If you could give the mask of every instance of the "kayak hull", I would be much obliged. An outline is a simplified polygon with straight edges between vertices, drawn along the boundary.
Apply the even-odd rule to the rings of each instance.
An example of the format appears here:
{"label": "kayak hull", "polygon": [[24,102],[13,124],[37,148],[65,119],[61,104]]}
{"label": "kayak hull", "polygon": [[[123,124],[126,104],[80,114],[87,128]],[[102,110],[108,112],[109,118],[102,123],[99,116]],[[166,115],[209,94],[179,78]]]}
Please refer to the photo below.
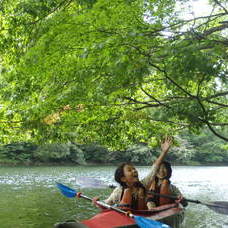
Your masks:
{"label": "kayak hull", "polygon": [[[106,209],[97,214],[88,220],[84,220],[79,223],[77,222],[71,222],[59,224],[54,227],[58,228],[139,228],[135,223],[134,219],[131,218],[125,215],[112,210],[108,210]],[[157,207],[150,211],[132,211],[133,214],[145,217],[149,219],[156,220],[169,225],[173,228],[179,228],[183,222],[184,216],[184,209],[176,204],[169,204],[163,206]]]}

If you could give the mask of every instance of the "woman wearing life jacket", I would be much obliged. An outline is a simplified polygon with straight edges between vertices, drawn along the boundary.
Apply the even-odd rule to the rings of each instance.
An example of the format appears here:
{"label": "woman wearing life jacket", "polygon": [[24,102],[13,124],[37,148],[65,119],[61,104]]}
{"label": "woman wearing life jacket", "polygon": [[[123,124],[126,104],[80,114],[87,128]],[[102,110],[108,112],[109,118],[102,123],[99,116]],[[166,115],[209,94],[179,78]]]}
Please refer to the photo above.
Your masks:
{"label": "woman wearing life jacket", "polygon": [[[114,175],[116,182],[118,182],[120,186],[115,188],[109,197],[104,202],[110,205],[116,205],[124,209],[128,209],[143,210],[147,209],[147,195],[146,193],[149,188],[153,182],[155,178],[158,169],[164,158],[168,152],[172,142],[172,137],[165,137],[161,145],[161,153],[152,166],[151,170],[147,176],[140,181],[138,177],[138,172],[134,166],[130,163],[124,163],[119,166],[116,170]],[[99,198],[95,197],[93,201],[95,201]]]}
{"label": "woman wearing life jacket", "polygon": [[[154,180],[153,180],[149,189],[149,190],[159,194],[170,195],[175,196],[179,198],[179,203],[180,201],[183,206],[187,206],[187,202],[182,199],[182,195],[180,191],[175,185],[171,184],[170,177],[171,179],[172,171],[171,165],[168,161],[163,161],[160,165]],[[169,198],[158,196],[159,195],[148,194],[147,203],[147,205],[148,209],[152,209],[154,207],[172,203],[175,203],[175,200]]]}

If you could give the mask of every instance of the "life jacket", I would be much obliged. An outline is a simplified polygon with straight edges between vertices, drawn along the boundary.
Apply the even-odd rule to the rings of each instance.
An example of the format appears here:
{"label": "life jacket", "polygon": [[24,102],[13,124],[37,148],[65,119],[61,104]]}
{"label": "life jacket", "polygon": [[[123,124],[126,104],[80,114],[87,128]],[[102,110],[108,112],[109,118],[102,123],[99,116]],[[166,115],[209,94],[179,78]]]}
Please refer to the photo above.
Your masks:
{"label": "life jacket", "polygon": [[[142,197],[137,197],[137,198],[134,196],[129,188],[123,188],[121,198],[121,200],[118,206],[123,209],[130,210],[128,209],[141,210],[145,210],[147,209],[146,202],[146,197],[144,193],[142,195]],[[141,190],[143,191],[143,189]]]}
{"label": "life jacket", "polygon": [[[156,178],[151,184],[150,188],[148,189],[151,191],[153,191],[160,194],[171,195],[172,195],[171,191],[170,190],[170,181],[166,179],[163,180],[160,186],[158,186],[158,181]],[[154,195],[149,193],[148,196],[148,202],[151,201],[155,203],[157,207],[158,206],[159,206],[172,203],[176,202],[174,201],[176,200],[170,199],[165,197],[157,196]]]}

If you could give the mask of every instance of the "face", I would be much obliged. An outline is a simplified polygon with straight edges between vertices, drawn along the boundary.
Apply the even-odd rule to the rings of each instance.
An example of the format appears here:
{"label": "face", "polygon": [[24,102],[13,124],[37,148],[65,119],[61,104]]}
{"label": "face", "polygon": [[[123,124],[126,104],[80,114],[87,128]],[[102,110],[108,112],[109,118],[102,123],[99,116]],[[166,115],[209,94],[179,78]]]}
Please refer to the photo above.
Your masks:
{"label": "face", "polygon": [[138,177],[138,173],[135,167],[131,165],[125,165],[123,169],[124,177],[121,178],[121,181],[125,182],[128,186],[130,186],[139,181]]}
{"label": "face", "polygon": [[162,179],[166,177],[168,173],[166,168],[164,164],[161,164],[157,172],[157,177],[160,179]]}

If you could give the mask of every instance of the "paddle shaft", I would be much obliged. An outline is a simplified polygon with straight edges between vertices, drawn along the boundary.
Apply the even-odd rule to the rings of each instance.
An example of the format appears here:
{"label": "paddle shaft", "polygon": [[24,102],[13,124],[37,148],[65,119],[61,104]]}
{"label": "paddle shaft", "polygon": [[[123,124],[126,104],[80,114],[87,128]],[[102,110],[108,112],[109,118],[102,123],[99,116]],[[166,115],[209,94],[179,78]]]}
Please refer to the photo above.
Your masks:
{"label": "paddle shaft", "polygon": [[[148,191],[148,193],[150,193],[154,195],[163,197],[172,199],[177,200],[178,200],[178,197],[171,195],[169,195],[157,193],[153,191]],[[185,201],[199,204],[205,204],[199,201],[200,200],[195,200],[184,198],[184,200],[187,200]]]}
{"label": "paddle shaft", "polygon": [[[207,203],[202,202],[198,200],[193,200],[184,198],[182,198],[186,201],[198,204],[201,204],[206,206],[210,209],[211,209],[216,212],[220,214],[223,214],[228,215],[228,202],[224,201],[215,201]],[[177,197],[172,195],[168,195],[156,193],[152,191],[149,191],[149,193],[159,196],[168,198],[173,199],[178,199]]]}
{"label": "paddle shaft", "polygon": [[[130,213],[124,211],[120,209],[109,205],[105,203],[100,201],[96,201],[97,204],[105,208],[114,210],[118,212],[122,213],[132,218],[134,218],[134,215]],[[89,201],[92,201],[92,198],[89,197],[82,194],[81,194],[78,196]]]}

